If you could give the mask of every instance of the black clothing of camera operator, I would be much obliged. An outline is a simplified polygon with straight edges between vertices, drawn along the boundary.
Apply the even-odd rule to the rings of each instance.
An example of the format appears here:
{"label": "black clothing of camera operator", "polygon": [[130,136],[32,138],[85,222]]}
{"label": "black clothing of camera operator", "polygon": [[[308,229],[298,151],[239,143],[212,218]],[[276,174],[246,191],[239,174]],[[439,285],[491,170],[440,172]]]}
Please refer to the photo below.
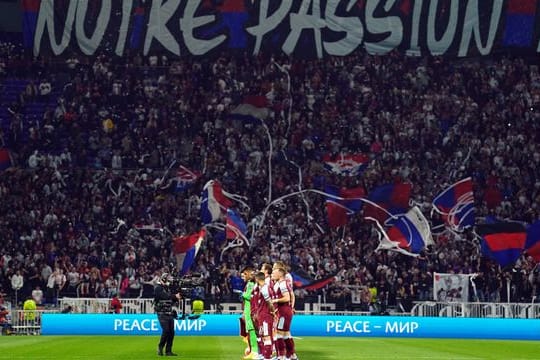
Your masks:
{"label": "black clothing of camera operator", "polygon": [[154,289],[154,306],[162,329],[162,333],[158,347],[158,355],[163,355],[163,350],[165,350],[165,355],[170,356],[175,356],[176,354],[172,353],[173,340],[175,335],[174,322],[177,316],[176,310],[172,307],[177,304],[181,297],[180,293],[172,294],[169,287],[170,286],[171,278],[169,274],[164,273],[161,277]]}

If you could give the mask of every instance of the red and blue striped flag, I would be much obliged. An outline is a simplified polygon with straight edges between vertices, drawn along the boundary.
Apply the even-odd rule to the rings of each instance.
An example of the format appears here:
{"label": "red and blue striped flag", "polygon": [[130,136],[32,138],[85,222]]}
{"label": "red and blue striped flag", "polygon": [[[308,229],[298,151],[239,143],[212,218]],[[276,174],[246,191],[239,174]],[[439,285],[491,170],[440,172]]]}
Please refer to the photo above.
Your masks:
{"label": "red and blue striped flag", "polygon": [[527,236],[526,241],[525,248],[526,254],[530,256],[538,263],[540,263],[540,220],[539,220],[532,224],[527,227]]}
{"label": "red and blue striped flag", "polygon": [[378,220],[382,225],[392,215],[396,216],[397,215],[406,213],[409,207],[409,203],[412,189],[412,184],[408,183],[395,183],[393,184],[385,184],[375,188],[368,195],[368,200],[374,204],[367,203],[364,208],[364,217],[368,217]]}
{"label": "red and blue striped flag", "polygon": [[493,224],[484,224],[476,226],[476,232],[481,238],[481,250],[483,254],[497,262],[500,266],[505,267],[516,262],[525,248],[527,234],[523,224],[516,222],[498,222]]}
{"label": "red and blue striped flag", "polygon": [[337,227],[347,225],[349,217],[360,210],[362,206],[362,199],[365,194],[363,187],[347,188],[339,188],[335,186],[327,185],[325,188],[325,193],[327,193],[326,201],[326,205],[329,227]]}

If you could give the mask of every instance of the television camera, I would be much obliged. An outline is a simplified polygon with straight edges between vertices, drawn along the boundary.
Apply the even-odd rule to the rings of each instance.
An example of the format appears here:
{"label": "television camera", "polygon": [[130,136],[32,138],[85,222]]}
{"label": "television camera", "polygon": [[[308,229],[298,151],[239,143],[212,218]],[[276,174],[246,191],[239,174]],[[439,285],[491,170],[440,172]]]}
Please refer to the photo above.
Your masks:
{"label": "television camera", "polygon": [[[175,310],[175,316],[178,320],[191,319],[198,319],[204,310],[204,302],[197,294],[197,290],[204,286],[204,279],[201,274],[194,273],[192,274],[179,277],[177,276],[173,276],[169,278],[168,287],[167,285],[169,291],[174,294],[179,293],[182,297],[180,306],[180,314]],[[186,303],[189,298],[191,300],[192,310],[192,314],[186,314]]]}
{"label": "television camera", "polygon": [[204,279],[201,274],[193,274],[187,275],[180,277],[172,276],[170,279],[169,285],[168,287],[170,292],[174,294],[179,293],[182,295],[182,298],[192,298],[194,290],[204,285]]}

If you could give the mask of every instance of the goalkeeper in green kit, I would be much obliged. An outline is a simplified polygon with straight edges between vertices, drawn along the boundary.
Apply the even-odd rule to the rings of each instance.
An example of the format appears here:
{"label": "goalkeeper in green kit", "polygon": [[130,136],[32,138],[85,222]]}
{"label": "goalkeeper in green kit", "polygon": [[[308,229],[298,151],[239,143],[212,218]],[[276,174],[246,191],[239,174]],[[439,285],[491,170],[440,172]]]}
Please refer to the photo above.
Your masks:
{"label": "goalkeeper in green kit", "polygon": [[244,359],[258,359],[258,349],[256,328],[254,322],[255,319],[252,318],[252,307],[251,300],[255,294],[254,291],[257,291],[255,282],[253,277],[254,275],[254,267],[247,266],[241,271],[241,276],[245,283],[244,291],[241,296],[243,304],[243,312],[241,320],[241,335],[248,346],[245,350],[244,355]]}

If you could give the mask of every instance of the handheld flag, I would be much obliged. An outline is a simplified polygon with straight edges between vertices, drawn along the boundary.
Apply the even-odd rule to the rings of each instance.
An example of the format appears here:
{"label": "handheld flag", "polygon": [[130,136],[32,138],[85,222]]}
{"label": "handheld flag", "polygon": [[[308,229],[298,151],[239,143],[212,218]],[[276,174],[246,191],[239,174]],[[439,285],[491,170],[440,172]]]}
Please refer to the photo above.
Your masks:
{"label": "handheld flag", "polygon": [[357,212],[361,209],[362,203],[361,198],[363,198],[365,194],[363,187],[347,188],[342,188],[340,189],[335,186],[326,186],[325,192],[332,196],[327,196],[326,201],[326,206],[329,226],[333,227],[337,227],[345,225],[348,223],[348,216]]}
{"label": "handheld flag", "polygon": [[309,291],[315,291],[322,288],[331,283],[336,279],[336,275],[331,275],[322,279],[318,279],[316,280],[312,278],[307,274],[303,271],[292,271],[291,275],[293,279],[294,289],[303,289]]}
{"label": "handheld flag", "polygon": [[475,220],[473,187],[472,178],[468,177],[451,185],[436,197],[433,201],[433,210],[442,215],[445,221],[447,227],[454,231],[460,232],[469,227],[474,226]]}
{"label": "handheld flag", "polygon": [[201,220],[205,225],[220,219],[226,212],[228,208],[232,205],[232,201],[224,194],[220,183],[216,180],[209,180],[203,188],[201,208]]}
{"label": "handheld flag", "polygon": [[538,264],[540,261],[540,220],[539,220],[532,224],[527,227],[527,236],[526,240],[525,249],[526,253],[534,259]]}
{"label": "handheld flag", "polygon": [[364,208],[364,217],[369,218],[373,218],[382,224],[384,224],[391,214],[395,216],[406,213],[409,207],[409,203],[412,189],[412,184],[408,183],[395,183],[393,184],[385,184],[377,187],[368,194],[368,200],[374,204],[367,203]]}
{"label": "handheld flag", "polygon": [[206,229],[201,229],[199,232],[184,236],[179,236],[174,238],[173,245],[173,251],[176,256],[177,264],[177,268],[179,269],[180,275],[185,275],[189,270],[193,264],[203,240],[204,240],[206,233]]}
{"label": "handheld flag", "polygon": [[247,227],[245,223],[242,219],[239,214],[238,214],[232,209],[227,209],[226,232],[226,239],[234,239],[240,236],[246,237],[245,236],[247,232]]}
{"label": "handheld flag", "polygon": [[230,117],[234,119],[238,119],[246,121],[263,120],[267,118],[270,113],[266,97],[261,95],[262,96],[248,96],[244,97],[243,102],[231,111]]}
{"label": "handheld flag", "polygon": [[392,227],[386,231],[382,228],[379,222],[374,219],[369,218],[375,221],[378,227],[380,243],[376,250],[389,250],[398,252],[410,256],[418,256],[421,251],[428,245],[434,244],[428,221],[418,207],[414,206],[405,214],[399,216],[394,222]]}
{"label": "handheld flag", "polygon": [[359,153],[357,154],[345,154],[341,153],[336,155],[327,154],[323,156],[324,167],[328,170],[336,174],[343,176],[359,176],[366,168],[369,162],[368,156]]}
{"label": "handheld flag", "polygon": [[476,232],[481,238],[481,250],[484,255],[494,260],[503,267],[513,264],[520,256],[525,247],[527,235],[524,227],[521,223],[515,222],[500,222],[493,224],[476,225]]}
{"label": "handheld flag", "polygon": [[200,177],[201,173],[197,171],[193,171],[184,166],[180,165],[176,174],[176,181],[175,192],[181,192],[185,191],[191,187]]}

